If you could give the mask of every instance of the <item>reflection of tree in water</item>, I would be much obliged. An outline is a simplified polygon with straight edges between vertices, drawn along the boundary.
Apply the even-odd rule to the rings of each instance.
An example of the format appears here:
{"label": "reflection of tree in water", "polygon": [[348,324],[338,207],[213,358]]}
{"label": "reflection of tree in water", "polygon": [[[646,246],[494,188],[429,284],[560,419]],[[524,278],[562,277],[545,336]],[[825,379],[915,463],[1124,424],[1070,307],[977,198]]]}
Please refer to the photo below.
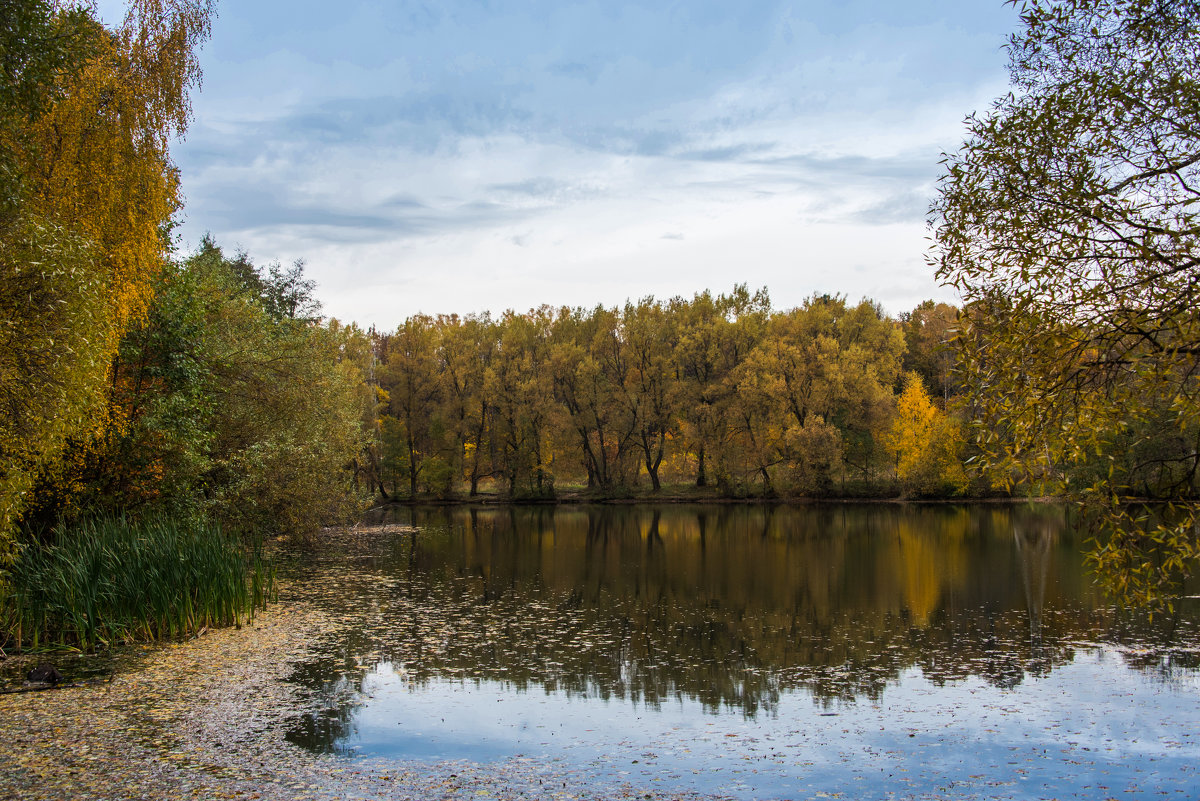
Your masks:
{"label": "reflection of tree in water", "polygon": [[347,753],[347,739],[355,733],[357,712],[362,706],[362,675],[336,675],[330,680],[328,666],[314,664],[298,666],[291,679],[303,686],[315,688],[309,704],[309,712],[299,717],[285,736],[288,740],[320,753]]}
{"label": "reflection of tree in water", "polygon": [[1061,518],[1048,514],[1039,515],[1027,514],[1016,517],[1013,522],[1013,533],[1018,563],[1024,588],[1029,621],[1030,641],[1033,657],[1030,672],[1039,675],[1048,672],[1053,663],[1043,654],[1042,618],[1045,601],[1045,593],[1055,541],[1064,524]]}
{"label": "reflection of tree in water", "polygon": [[[803,687],[824,700],[876,698],[905,671],[915,667],[936,684],[976,676],[1006,688],[1073,659],[1074,643],[1140,634],[1103,607],[1083,569],[1060,511],[1007,508],[726,507],[607,507],[417,510],[422,534],[360,541],[353,575],[338,576],[328,598],[364,624],[338,642],[337,654],[295,678],[310,688],[355,675],[362,654],[404,665],[412,682],[453,676],[503,681],[518,689],[542,688],[581,696],[624,699],[653,707],[680,698],[696,699],[710,709],[734,708],[749,716],[774,713],[781,691]],[[1195,639],[1195,620],[1180,618],[1174,636]]]}

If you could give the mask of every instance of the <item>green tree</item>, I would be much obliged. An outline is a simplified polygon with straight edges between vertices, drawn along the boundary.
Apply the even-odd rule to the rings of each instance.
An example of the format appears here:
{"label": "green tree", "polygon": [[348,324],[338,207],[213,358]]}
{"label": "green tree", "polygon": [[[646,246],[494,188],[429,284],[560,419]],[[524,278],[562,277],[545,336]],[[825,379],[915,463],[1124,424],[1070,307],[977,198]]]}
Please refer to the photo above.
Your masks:
{"label": "green tree", "polygon": [[[1091,556],[1117,597],[1132,602],[1168,602],[1180,574],[1194,571],[1200,551],[1200,522],[1191,503],[1171,509],[1153,523],[1138,523],[1122,498],[1134,490],[1185,503],[1196,498],[1200,442],[1200,214],[1200,5],[1167,0],[1032,0],[1021,4],[1023,28],[1010,42],[1012,91],[983,116],[969,118],[969,139],[948,158],[935,205],[937,275],[958,288],[967,303],[962,337],[967,389],[984,428],[978,434],[983,461],[1004,481],[1020,477],[1071,493],[1089,504],[1101,535]],[[1072,480],[1085,465],[1115,465],[1130,453],[1144,453],[1146,461],[1131,470],[1145,481],[1137,488],[1117,469],[1092,469],[1086,485]]]}
{"label": "green tree", "polygon": [[[88,511],[137,513],[152,507],[175,514],[214,518],[234,529],[302,533],[345,518],[360,507],[347,468],[365,444],[363,421],[367,400],[363,361],[366,351],[361,331],[333,323],[328,326],[277,314],[264,303],[260,288],[243,277],[208,238],[197,253],[166,271],[144,320],[125,335],[112,371],[109,405],[112,422],[99,444],[84,448],[84,457],[67,484]],[[61,515],[60,503],[48,511]]]}

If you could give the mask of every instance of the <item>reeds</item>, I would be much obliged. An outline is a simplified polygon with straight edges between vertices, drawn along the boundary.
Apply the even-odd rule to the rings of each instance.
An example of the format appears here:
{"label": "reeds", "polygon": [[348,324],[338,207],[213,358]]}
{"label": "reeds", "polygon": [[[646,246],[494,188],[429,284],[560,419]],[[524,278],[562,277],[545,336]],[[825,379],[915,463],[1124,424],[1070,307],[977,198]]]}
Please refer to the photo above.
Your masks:
{"label": "reeds", "polygon": [[237,541],[213,525],[164,519],[130,522],[118,517],[90,521],[58,532],[55,545],[27,545],[6,577],[0,576],[0,640],[18,648],[69,647],[87,650],[124,642],[181,637],[202,629],[242,623],[274,598],[274,571],[256,545],[248,554]]}

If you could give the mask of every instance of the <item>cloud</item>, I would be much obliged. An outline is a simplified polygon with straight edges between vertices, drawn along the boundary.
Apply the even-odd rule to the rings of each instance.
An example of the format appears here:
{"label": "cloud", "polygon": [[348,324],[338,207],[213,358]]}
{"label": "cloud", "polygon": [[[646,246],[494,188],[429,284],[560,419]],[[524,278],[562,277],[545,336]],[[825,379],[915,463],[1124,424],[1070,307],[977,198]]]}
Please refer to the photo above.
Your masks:
{"label": "cloud", "polygon": [[901,223],[923,223],[926,219],[933,195],[932,187],[924,189],[914,189],[900,192],[889,196],[851,215],[850,220],[873,226]]}
{"label": "cloud", "polygon": [[936,289],[924,263],[924,217],[940,151],[959,141],[962,116],[1000,92],[1004,83],[998,33],[979,20],[984,12],[946,0],[921,0],[902,14],[884,3],[850,0],[836,7],[749,0],[745,3],[590,2],[513,7],[467,2],[381,4],[347,0],[340,23],[309,15],[304,3],[278,27],[279,9],[266,1],[222,9],[191,138],[176,151],[188,202],[184,235],[194,242],[204,230],[245,245],[259,261],[307,259],[332,314],[390,326],[411,312],[519,308],[544,302],[582,304],[728,288],[735,279],[770,287],[780,304],[797,303],[813,291],[859,293],[902,304]]}
{"label": "cloud", "polygon": [[687,160],[722,162],[733,161],[745,161],[750,157],[769,152],[778,148],[780,143],[760,143],[756,142],[724,146],[680,151],[676,156]]}
{"label": "cloud", "polygon": [[205,222],[217,229],[236,231],[281,226],[322,226],[364,232],[381,229],[395,231],[399,220],[396,216],[349,212],[311,202],[292,200],[293,190],[284,184],[271,189],[237,184],[220,187],[209,187],[202,205]]}
{"label": "cloud", "polygon": [[483,189],[490,195],[511,200],[516,202],[537,201],[551,204],[561,202],[570,197],[588,192],[589,188],[570,181],[543,176],[535,176],[521,181],[496,183],[487,186]]}
{"label": "cloud", "polygon": [[860,179],[909,182],[927,180],[937,172],[936,151],[931,148],[921,153],[908,153],[885,156],[877,156],[862,154],[835,156],[825,156],[814,153],[804,153],[755,159],[756,163],[778,168],[789,168],[805,174],[824,176],[835,176],[841,179]]}

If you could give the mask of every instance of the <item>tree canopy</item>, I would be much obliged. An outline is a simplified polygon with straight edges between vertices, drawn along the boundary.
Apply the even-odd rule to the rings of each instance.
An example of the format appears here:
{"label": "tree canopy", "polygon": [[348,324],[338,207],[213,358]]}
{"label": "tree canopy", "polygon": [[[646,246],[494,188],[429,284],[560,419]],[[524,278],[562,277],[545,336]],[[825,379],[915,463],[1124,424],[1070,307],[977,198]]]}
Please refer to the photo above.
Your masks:
{"label": "tree canopy", "polygon": [[[895,419],[910,326],[932,303],[923,304],[902,322],[886,316],[876,303],[818,294],[793,310],[772,310],[767,291],[737,286],[724,295],[704,292],[663,302],[649,297],[617,307],[537,309],[501,316],[412,316],[393,332],[374,337],[380,439],[377,459],[364,462],[362,476],[388,497],[498,489],[512,497],[548,497],[565,484],[581,484],[604,498],[628,493],[645,478],[654,492],[665,482],[709,487],[719,495],[880,495],[901,488],[913,494],[966,491],[960,456],[962,439],[940,392],[936,404],[923,389],[919,396],[927,417],[899,450],[887,445]],[[940,351],[942,330],[929,323],[920,330],[927,357]],[[912,480],[897,473],[897,453],[913,462]],[[935,370],[927,379],[935,389],[948,389]],[[921,383],[924,377],[912,372],[907,383]],[[937,442],[916,442],[933,431]],[[942,305],[938,313],[952,316],[954,308]]]}
{"label": "tree canopy", "polygon": [[1001,482],[1024,481],[1089,501],[1100,529],[1093,557],[1118,595],[1128,601],[1162,601],[1200,553],[1195,511],[1189,506],[1168,510],[1156,523],[1143,520],[1124,503],[1130,495],[1182,501],[1195,500],[1200,459],[1200,133],[1200,4],[1189,0],[1032,0],[1018,4],[1024,28],[1009,41],[1012,92],[996,101],[989,113],[968,118],[969,138],[947,158],[933,210],[938,276],[961,291],[966,306],[960,339],[984,460]]}
{"label": "tree canopy", "polygon": [[14,524],[28,504],[31,490],[42,474],[54,471],[70,441],[96,440],[111,423],[106,390],[122,333],[145,314],[168,253],[167,231],[179,203],[177,177],[168,152],[169,141],[185,132],[190,112],[188,93],[200,81],[195,49],[208,37],[212,0],[132,0],[124,23],[114,30],[103,27],[88,3],[17,0],[0,9],[0,564],[4,561]]}

